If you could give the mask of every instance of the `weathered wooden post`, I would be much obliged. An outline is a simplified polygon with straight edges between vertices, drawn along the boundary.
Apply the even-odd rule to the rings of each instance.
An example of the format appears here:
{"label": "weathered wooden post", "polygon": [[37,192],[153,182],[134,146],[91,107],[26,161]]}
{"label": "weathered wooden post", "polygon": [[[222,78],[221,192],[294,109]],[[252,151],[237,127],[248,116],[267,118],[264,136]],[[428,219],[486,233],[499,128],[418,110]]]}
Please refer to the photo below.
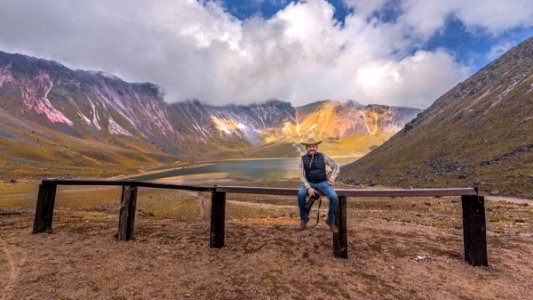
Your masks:
{"label": "weathered wooden post", "polygon": [[333,234],[333,242],[334,256],[340,258],[348,258],[347,233],[347,223],[346,196],[339,196],[339,203],[336,215],[335,222],[339,232],[338,234]]}
{"label": "weathered wooden post", "polygon": [[136,186],[127,185],[123,186],[120,206],[119,213],[119,219],[117,240],[127,241],[133,238],[134,227],[136,207],[136,203],[138,187]]}
{"label": "weathered wooden post", "polygon": [[463,195],[462,198],[463,228],[464,232],[464,257],[467,262],[473,266],[488,266],[487,244],[486,237],[486,225],[484,203],[484,197],[475,195]]}
{"label": "weathered wooden post", "polygon": [[210,237],[210,248],[220,248],[224,247],[225,225],[225,214],[226,196],[226,192],[218,192],[214,191],[216,192],[212,192],[211,203],[211,214]]}
{"label": "weathered wooden post", "polygon": [[38,233],[45,232],[52,233],[52,224],[55,201],[55,198],[57,186],[56,184],[48,184],[40,184],[39,187],[34,224],[32,233]]}

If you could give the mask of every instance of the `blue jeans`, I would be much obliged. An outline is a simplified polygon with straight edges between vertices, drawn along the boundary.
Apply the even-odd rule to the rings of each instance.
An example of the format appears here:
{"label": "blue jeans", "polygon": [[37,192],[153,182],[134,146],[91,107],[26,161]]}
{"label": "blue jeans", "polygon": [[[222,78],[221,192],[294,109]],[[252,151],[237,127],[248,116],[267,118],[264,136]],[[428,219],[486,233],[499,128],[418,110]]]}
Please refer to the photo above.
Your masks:
{"label": "blue jeans", "polygon": [[[333,187],[329,185],[327,181],[323,181],[319,183],[310,183],[310,186],[314,189],[321,192],[326,195],[329,200],[329,209],[327,218],[326,222],[329,224],[333,224],[335,222],[335,218],[339,200],[337,195]],[[298,204],[300,212],[300,219],[308,222],[309,218],[304,208],[306,202],[306,198],[308,195],[306,187],[302,184],[298,193]]]}

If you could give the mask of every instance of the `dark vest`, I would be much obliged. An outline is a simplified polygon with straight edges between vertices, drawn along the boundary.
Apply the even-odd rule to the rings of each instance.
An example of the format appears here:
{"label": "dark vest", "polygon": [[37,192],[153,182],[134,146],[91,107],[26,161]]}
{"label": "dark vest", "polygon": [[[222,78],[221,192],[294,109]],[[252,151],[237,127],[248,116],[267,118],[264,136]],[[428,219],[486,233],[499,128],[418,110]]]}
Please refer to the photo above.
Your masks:
{"label": "dark vest", "polygon": [[326,166],[323,154],[318,152],[314,154],[314,158],[308,154],[303,155],[302,158],[303,163],[307,180],[313,183],[317,183],[328,180],[326,170]]}

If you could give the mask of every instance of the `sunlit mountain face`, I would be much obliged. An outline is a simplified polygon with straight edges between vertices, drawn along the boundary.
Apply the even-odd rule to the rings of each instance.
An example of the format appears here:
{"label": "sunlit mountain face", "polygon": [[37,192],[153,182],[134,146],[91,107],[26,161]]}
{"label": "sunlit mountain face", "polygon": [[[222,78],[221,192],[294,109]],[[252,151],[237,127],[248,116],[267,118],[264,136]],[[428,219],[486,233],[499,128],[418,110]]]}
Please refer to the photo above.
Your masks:
{"label": "sunlit mountain face", "polygon": [[210,105],[196,100],[169,104],[163,100],[163,94],[158,86],[150,83],[128,83],[115,76],[104,73],[69,69],[58,63],[20,55],[0,52],[0,122],[0,133],[3,159],[5,164],[27,162],[39,166],[43,163],[61,163],[66,156],[72,165],[89,166],[100,164],[135,164],[130,157],[138,157],[137,162],[150,164],[154,161],[184,159],[194,160],[227,157],[262,157],[297,156],[301,150],[297,142],[309,137],[324,138],[323,148],[335,155],[361,156],[385,141],[419,113],[419,109],[360,104],[354,101],[323,100],[295,108],[288,102],[274,100],[248,105]]}

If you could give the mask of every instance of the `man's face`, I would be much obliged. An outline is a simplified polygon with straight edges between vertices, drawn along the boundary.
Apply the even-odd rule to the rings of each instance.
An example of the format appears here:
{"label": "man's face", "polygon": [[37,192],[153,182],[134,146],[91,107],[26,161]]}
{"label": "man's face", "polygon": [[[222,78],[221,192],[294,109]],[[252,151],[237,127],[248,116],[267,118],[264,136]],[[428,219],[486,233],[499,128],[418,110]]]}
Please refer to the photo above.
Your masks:
{"label": "man's face", "polygon": [[306,145],[306,150],[308,154],[314,154],[316,153],[318,149],[318,145],[314,144],[312,145]]}

